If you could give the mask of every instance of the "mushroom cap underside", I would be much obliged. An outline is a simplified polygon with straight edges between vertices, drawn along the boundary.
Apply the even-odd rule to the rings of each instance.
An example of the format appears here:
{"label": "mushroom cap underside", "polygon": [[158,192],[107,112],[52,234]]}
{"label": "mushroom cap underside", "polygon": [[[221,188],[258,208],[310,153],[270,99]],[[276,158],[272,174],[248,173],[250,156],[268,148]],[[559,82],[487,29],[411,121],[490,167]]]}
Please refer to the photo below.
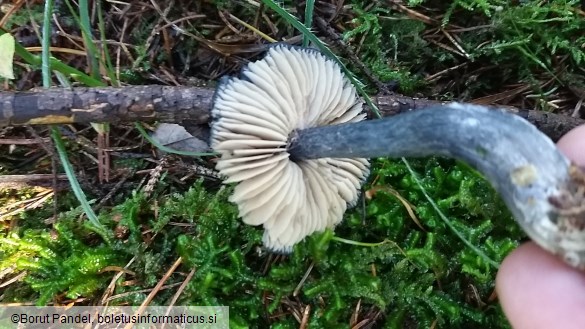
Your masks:
{"label": "mushroom cap underside", "polygon": [[230,202],[236,203],[244,223],[251,225],[263,225],[265,231],[263,241],[266,247],[274,251],[289,252],[295,244],[314,232],[334,227],[341,221],[347,206],[355,204],[359,195],[360,187],[369,173],[369,161],[362,158],[326,158],[307,160],[291,158],[287,149],[296,130],[320,126],[362,121],[366,116],[362,111],[362,102],[358,97],[355,89],[343,74],[339,65],[316,50],[279,44],[270,48],[263,59],[249,64],[243,69],[240,76],[224,79],[217,89],[212,110],[212,124],[211,147],[221,155],[215,168],[226,177],[226,183],[236,183]]}

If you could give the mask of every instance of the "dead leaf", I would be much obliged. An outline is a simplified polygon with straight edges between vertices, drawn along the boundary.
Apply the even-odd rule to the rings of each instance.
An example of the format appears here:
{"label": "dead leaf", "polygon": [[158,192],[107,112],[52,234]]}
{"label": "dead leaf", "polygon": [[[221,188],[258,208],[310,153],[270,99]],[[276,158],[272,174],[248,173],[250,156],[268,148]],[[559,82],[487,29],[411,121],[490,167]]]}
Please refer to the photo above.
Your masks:
{"label": "dead leaf", "polygon": [[209,146],[207,142],[195,137],[191,134],[182,126],[177,124],[160,123],[151,137],[163,145],[176,150],[194,152],[205,152],[209,150]]}
{"label": "dead leaf", "polygon": [[15,48],[15,40],[13,36],[7,33],[0,36],[0,77],[8,79],[14,79],[13,68],[13,60]]}

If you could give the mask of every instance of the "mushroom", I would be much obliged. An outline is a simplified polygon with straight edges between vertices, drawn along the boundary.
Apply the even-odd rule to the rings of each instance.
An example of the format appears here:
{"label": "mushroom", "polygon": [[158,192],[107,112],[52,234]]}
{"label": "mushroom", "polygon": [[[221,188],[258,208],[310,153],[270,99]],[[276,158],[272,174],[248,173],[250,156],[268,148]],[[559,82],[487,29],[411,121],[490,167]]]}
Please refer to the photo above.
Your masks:
{"label": "mushroom", "polygon": [[214,101],[211,145],[221,156],[216,165],[220,173],[228,177],[226,182],[237,182],[231,201],[237,203],[244,222],[253,225],[263,224],[265,229],[264,242],[267,247],[279,251],[290,251],[293,245],[312,233],[340,223],[347,205],[355,203],[360,185],[368,174],[367,157],[403,157],[445,156],[465,161],[481,172],[498,192],[528,236],[545,249],[557,255],[574,267],[585,269],[585,172],[562,155],[549,138],[524,119],[501,110],[459,103],[406,113],[389,118],[365,121],[354,89],[342,74],[339,66],[316,50],[280,45],[272,46],[264,59],[250,64],[242,71],[242,78],[226,78],[218,88]]}
{"label": "mushroom", "polygon": [[362,111],[362,103],[357,96],[355,89],[342,73],[338,65],[314,49],[306,49],[279,45],[270,48],[264,59],[250,64],[241,73],[242,77],[222,80],[214,99],[211,147],[222,155],[215,168],[228,177],[226,182],[237,182],[230,200],[238,205],[240,215],[246,224],[263,225],[265,230],[263,242],[271,250],[289,253],[294,245],[315,231],[322,231],[339,223],[348,205],[353,205],[357,201],[361,184],[369,174],[369,161],[361,158],[323,158],[307,160],[298,160],[291,158],[288,149],[291,134],[297,130],[312,127],[362,121],[366,116]]}

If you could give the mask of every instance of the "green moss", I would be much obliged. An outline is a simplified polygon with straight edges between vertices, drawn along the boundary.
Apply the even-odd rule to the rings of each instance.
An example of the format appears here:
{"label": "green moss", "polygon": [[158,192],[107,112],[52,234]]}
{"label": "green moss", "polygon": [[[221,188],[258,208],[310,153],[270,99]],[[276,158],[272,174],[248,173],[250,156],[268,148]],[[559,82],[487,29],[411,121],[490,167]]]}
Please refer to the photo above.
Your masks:
{"label": "green moss", "polygon": [[[354,18],[350,29],[345,31],[344,38],[373,73],[383,81],[398,80],[403,94],[424,93],[442,100],[456,99],[470,99],[501,92],[501,87],[510,84],[524,83],[529,85],[533,94],[544,101],[536,102],[540,109],[549,110],[547,102],[549,92],[555,88],[542,89],[543,81],[554,79],[556,86],[573,87],[582,85],[582,78],[575,81],[574,77],[581,76],[579,69],[585,58],[584,37],[585,20],[580,19],[577,10],[580,2],[563,0],[514,2],[494,0],[474,0],[442,1],[424,0],[408,1],[409,8],[432,19],[440,18],[441,22],[425,24],[422,20],[406,15],[403,11],[376,5],[372,6],[370,1],[354,0],[353,4]],[[431,90],[423,78],[437,74],[441,72],[437,78],[445,79]],[[446,29],[451,39],[439,36],[438,25]],[[449,31],[455,27],[466,27],[467,31]],[[558,70],[559,60],[563,62],[563,70]],[[452,70],[461,64],[464,68]],[[444,83],[448,85],[438,90]]]}
{"label": "green moss", "polygon": [[0,271],[10,270],[14,272],[25,271],[29,274],[25,276],[24,281],[37,296],[33,298],[40,306],[52,301],[59,293],[65,293],[66,298],[76,298],[80,296],[91,297],[106,284],[108,276],[98,272],[108,265],[119,265],[120,257],[112,252],[111,248],[105,245],[90,246],[86,241],[80,240],[78,234],[85,237],[91,237],[94,233],[79,224],[72,218],[67,218],[54,225],[52,230],[23,229],[19,232],[14,232],[4,235],[0,238]]}
{"label": "green moss", "polygon": [[[362,4],[359,0],[353,7],[356,16],[351,23],[353,29],[346,31],[343,35],[344,42],[355,46],[359,45],[359,55],[364,64],[383,82],[398,81],[401,93],[410,94],[423,85],[422,79],[412,74],[410,69],[412,65],[403,60],[405,44],[420,49],[425,47],[426,43],[419,35],[424,29],[424,24],[420,22],[404,20],[397,21],[388,19],[389,10],[380,6],[370,6],[369,1]],[[412,56],[410,60],[417,58]]]}
{"label": "green moss", "polygon": [[[195,273],[177,303],[185,305],[230,305],[231,325],[235,327],[264,327],[270,324],[285,328],[298,325],[283,302],[292,298],[293,292],[312,263],[312,268],[294,299],[304,305],[311,304],[310,325],[316,328],[345,326],[359,300],[363,308],[380,308],[388,316],[383,322],[390,328],[402,328],[413,321],[423,328],[436,322],[442,326],[456,327],[479,326],[501,327],[505,320],[496,305],[487,302],[487,297],[491,294],[496,270],[480,256],[467,248],[436,213],[417,186],[404,163],[399,161],[376,160],[371,174],[378,187],[391,186],[413,205],[424,232],[413,222],[401,202],[381,188],[366,205],[349,211],[345,220],[336,230],[315,234],[299,244],[291,255],[269,266],[265,274],[266,251],[261,251],[261,230],[242,224],[233,205],[227,202],[230,188],[212,192],[199,183],[185,192],[165,197],[156,207],[142,193],[136,193],[122,204],[100,214],[100,220],[108,229],[105,238],[78,221],[79,209],[62,215],[53,230],[23,227],[3,234],[0,242],[1,270],[12,268],[13,273],[26,270],[27,274],[21,283],[9,286],[3,301],[33,300],[38,304],[45,304],[58,296],[98,298],[116,273],[102,270],[110,266],[124,267],[133,257],[135,261],[127,268],[137,276],[124,276],[119,280],[137,280],[135,285],[117,285],[113,294],[130,293],[109,303],[140,304],[147,295],[136,291],[153,287],[180,255],[184,264],[168,279],[167,284],[183,282],[185,273],[194,269]],[[476,172],[466,166],[447,160],[429,159],[410,161],[423,185],[457,230],[490,258],[499,261],[514,247],[520,234],[494,192]],[[150,305],[166,305],[173,296],[174,289],[160,291]],[[387,242],[374,247],[356,246],[335,241],[336,236],[363,242]],[[128,233],[122,238],[114,236],[114,231],[123,226]]]}

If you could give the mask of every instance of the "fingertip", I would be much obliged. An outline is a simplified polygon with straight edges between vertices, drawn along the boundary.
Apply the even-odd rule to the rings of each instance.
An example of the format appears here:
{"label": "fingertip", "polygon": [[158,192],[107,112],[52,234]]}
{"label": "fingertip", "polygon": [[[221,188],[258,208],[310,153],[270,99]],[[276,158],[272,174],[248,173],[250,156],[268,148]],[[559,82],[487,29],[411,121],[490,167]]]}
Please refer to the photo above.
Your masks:
{"label": "fingertip", "polygon": [[563,328],[585,328],[585,313],[581,311],[585,308],[585,276],[579,271],[569,267],[554,256],[532,243],[526,243],[515,250],[505,259],[501,266],[496,279],[496,288],[502,307],[514,329]]}
{"label": "fingertip", "polygon": [[585,164],[585,125],[577,127],[570,131],[560,139],[557,143],[558,148],[570,159],[575,162],[579,164]]}

